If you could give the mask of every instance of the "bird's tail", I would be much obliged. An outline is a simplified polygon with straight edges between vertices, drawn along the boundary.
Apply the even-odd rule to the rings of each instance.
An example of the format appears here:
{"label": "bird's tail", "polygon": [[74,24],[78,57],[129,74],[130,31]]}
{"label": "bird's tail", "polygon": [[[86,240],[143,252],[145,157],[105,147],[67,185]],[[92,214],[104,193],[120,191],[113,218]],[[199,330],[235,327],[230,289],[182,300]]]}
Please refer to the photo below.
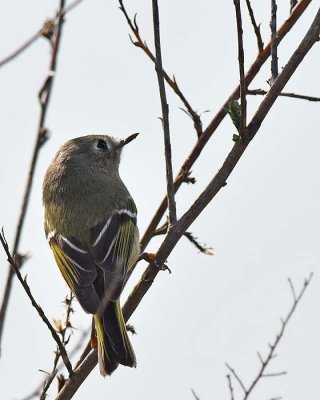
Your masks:
{"label": "bird's tail", "polygon": [[119,300],[116,301],[109,301],[105,309],[102,314],[96,314],[94,317],[96,329],[98,346],[98,353],[100,372],[102,376],[110,375],[117,367],[120,364],[131,367],[136,367],[136,357],[129,339],[120,304]]}

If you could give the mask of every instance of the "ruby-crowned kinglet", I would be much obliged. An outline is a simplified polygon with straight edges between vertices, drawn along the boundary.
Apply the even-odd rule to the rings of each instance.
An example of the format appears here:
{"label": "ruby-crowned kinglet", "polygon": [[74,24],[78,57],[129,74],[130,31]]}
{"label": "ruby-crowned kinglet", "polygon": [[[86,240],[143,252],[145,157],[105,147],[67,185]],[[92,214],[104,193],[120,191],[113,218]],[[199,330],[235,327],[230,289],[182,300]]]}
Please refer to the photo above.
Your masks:
{"label": "ruby-crowned kinglet", "polygon": [[45,209],[45,232],[57,264],[66,282],[74,293],[80,304],[85,311],[94,315],[100,371],[103,376],[110,375],[121,364],[132,367],[136,366],[136,359],[127,332],[120,305],[119,298],[126,279],[127,273],[137,261],[139,254],[139,234],[136,224],[137,212],[135,204],[126,187],[120,178],[118,170],[122,148],[138,135],[134,134],[124,140],[118,140],[108,136],[90,135],[70,140],[61,147],[46,172],[43,187],[43,201]]}

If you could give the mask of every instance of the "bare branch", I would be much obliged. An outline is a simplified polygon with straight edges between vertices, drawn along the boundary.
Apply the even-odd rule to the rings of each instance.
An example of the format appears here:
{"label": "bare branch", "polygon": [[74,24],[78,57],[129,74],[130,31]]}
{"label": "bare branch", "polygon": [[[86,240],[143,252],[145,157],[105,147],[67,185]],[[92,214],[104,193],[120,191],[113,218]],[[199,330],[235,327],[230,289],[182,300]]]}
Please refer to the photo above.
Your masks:
{"label": "bare branch", "polygon": [[[297,297],[295,297],[292,305],[286,317],[282,321],[280,331],[276,336],[273,342],[269,346],[269,351],[265,359],[258,353],[259,358],[261,362],[261,366],[251,384],[247,390],[244,384],[235,371],[227,363],[226,365],[238,382],[244,392],[244,396],[242,400],[247,400],[249,396],[253,390],[262,378],[269,377],[276,377],[281,376],[287,373],[284,371],[276,373],[266,373],[265,371],[268,366],[275,355],[274,353],[284,335],[286,329],[291,318],[295,311],[307,288],[311,281],[313,276],[312,272],[306,280],[305,278],[304,284],[300,292]],[[292,288],[290,284],[291,292]]]}
{"label": "bare branch", "polygon": [[[66,336],[69,329],[72,328],[71,322],[70,320],[72,312],[73,314],[72,302],[74,298],[72,291],[70,291],[69,298],[67,295],[64,301],[66,308],[66,315],[65,320],[62,324],[62,320],[54,320],[54,322],[56,327],[56,331],[60,334],[62,343],[64,347],[68,344],[69,340],[70,340],[71,334],[67,337]],[[57,347],[54,359],[53,366],[52,370],[43,386],[43,389],[40,395],[40,399],[46,400],[46,394],[58,372],[57,366],[61,356],[61,353]]]}
{"label": "bare branch", "polygon": [[49,38],[50,34],[48,34],[48,21],[54,27],[58,21],[59,16],[64,16],[84,0],[76,0],[73,2],[63,10],[56,15],[54,19],[45,21],[42,27],[34,34],[15,50],[10,54],[1,60],[0,61],[0,68],[11,61],[17,57],[27,49],[40,38],[43,36]]}
{"label": "bare branch", "polygon": [[58,372],[58,371],[56,368],[56,366],[58,362],[58,353],[56,352],[54,363],[54,368],[50,374],[49,375],[44,385],[41,393],[40,394],[40,400],[45,400],[47,396],[47,392],[51,384],[55,378]]}
{"label": "bare branch", "polygon": [[[167,83],[177,95],[180,99],[186,108],[188,113],[192,118],[197,135],[199,137],[203,134],[202,125],[199,113],[194,110],[180,89],[174,76],[172,79],[163,69],[164,80],[165,79]],[[141,48],[153,63],[156,63],[156,57],[152,53],[148,47],[146,42],[141,38],[137,21],[137,15],[134,16],[134,20],[132,21],[129,16],[123,3],[123,0],[119,0],[120,9],[124,15],[131,30],[137,41],[135,41],[130,37],[131,42],[137,47]]]}
{"label": "bare branch", "polygon": [[230,400],[234,400],[234,390],[232,384],[232,378],[230,374],[229,374],[227,375],[226,375],[228,382],[228,386],[230,394]]}
{"label": "bare branch", "polygon": [[200,400],[200,399],[195,392],[194,389],[191,389],[191,391],[195,400]]}
{"label": "bare branch", "polygon": [[[305,100],[314,102],[318,102],[320,101],[320,97],[316,97],[304,95],[297,94],[295,93],[282,92],[278,95],[284,97],[288,97]],[[269,92],[268,91],[261,89],[251,89],[253,90],[248,89],[247,92],[248,95],[265,95]]]}
{"label": "bare branch", "polygon": [[34,34],[21,45],[15,50],[10,54],[1,60],[0,61],[0,68],[14,59],[18,56],[25,50],[31,46],[36,40],[42,36],[41,30],[40,30]]}
{"label": "bare branch", "polygon": [[32,294],[29,286],[27,283],[26,279],[23,279],[18,266],[12,256],[10,252],[8,244],[5,238],[3,230],[0,234],[0,240],[3,247],[7,256],[7,259],[17,277],[25,291],[31,302],[33,306],[37,311],[39,315],[50,331],[51,334],[56,342],[66,367],[70,375],[73,373],[72,367],[67,354],[65,348],[58,335],[46,316],[43,310],[37,303],[34,298]]}
{"label": "bare branch", "polygon": [[270,23],[271,33],[271,77],[270,82],[272,86],[273,83],[276,79],[278,75],[278,69],[277,42],[277,7],[276,0],[271,0],[271,19]]}
{"label": "bare branch", "polygon": [[288,280],[291,290],[293,297],[294,302],[295,302],[297,298],[295,289],[293,284],[291,278],[288,278]]}
{"label": "bare branch", "polygon": [[246,141],[246,126],[247,112],[246,89],[246,84],[244,68],[244,60],[243,37],[242,19],[241,15],[240,0],[234,0],[234,4],[236,13],[237,31],[238,47],[238,60],[239,64],[240,84],[241,113],[239,132],[240,138],[244,141]]}
{"label": "bare branch", "polygon": [[97,349],[93,349],[87,356],[74,372],[71,379],[68,380],[58,394],[54,400],[70,400],[76,392],[80,386],[90,373],[97,364]]}
{"label": "bare branch", "polygon": [[287,372],[285,371],[280,371],[282,372],[270,373],[265,373],[260,376],[262,377],[277,377],[285,375],[287,375]]}
{"label": "bare branch", "polygon": [[[230,102],[239,98],[240,88],[238,85],[236,88],[227,99],[218,112],[209,124],[186,159],[174,181],[175,192],[177,192],[184,181],[185,176],[189,172],[201,153],[203,149],[226,115],[228,106]],[[277,35],[279,44],[301,16],[310,4],[312,0],[301,0],[295,8],[290,16],[279,29]],[[153,233],[157,227],[166,211],[167,207],[167,198],[165,197],[160,204],[145,232],[141,240],[141,251],[144,251],[153,236]],[[246,75],[246,87],[250,84],[270,55],[271,44],[269,42],[262,52],[256,59],[249,69]]]}
{"label": "bare branch", "polygon": [[[21,235],[25,219],[31,191],[34,175],[39,154],[41,148],[48,138],[48,132],[45,126],[46,118],[52,87],[55,75],[57,58],[61,39],[65,0],[60,0],[59,10],[57,14],[57,22],[55,26],[55,32],[50,41],[52,52],[48,75],[39,93],[41,109],[36,139],[31,162],[27,180],[26,186],[16,230],[13,248],[13,256],[18,253]],[[13,270],[9,266],[6,284],[0,311],[0,345],[2,336],[4,325],[14,274]]]}
{"label": "bare branch", "polygon": [[263,46],[264,46],[261,35],[260,29],[260,25],[261,24],[257,25],[254,15],[253,10],[251,5],[250,0],[246,0],[246,3],[248,10],[250,16],[251,22],[253,26],[257,41],[258,49],[258,50],[260,54],[263,50]]}
{"label": "bare branch", "polygon": [[249,139],[253,138],[255,134],[260,127],[264,119],[284,87],[311,48],[318,40],[320,29],[320,10],[319,8],[314,20],[305,36],[298,47],[273,84],[270,90],[253,117],[248,127],[248,131]]}
{"label": "bare branch", "polygon": [[[156,255],[156,260],[160,265],[165,262],[167,258],[183,234],[200,214],[203,210],[220,190],[224,187],[226,182],[242,155],[245,151],[249,143],[245,144],[237,141],[234,146],[226,158],[222,166],[205,189],[195,201],[186,213],[181,217],[173,228],[169,232],[167,236],[161,245]],[[320,10],[319,10],[309,30],[288,63],[284,68],[254,116],[248,127],[250,133],[249,138],[253,138],[257,132],[263,120],[282,89],[306,54],[316,41],[320,28]],[[151,266],[149,266],[130,295],[124,307],[124,315],[131,316],[145,294],[151,286],[158,272]]]}
{"label": "bare branch", "polygon": [[[212,255],[214,254],[211,247],[207,247],[206,245],[202,245],[194,235],[190,232],[186,231],[184,235],[201,253],[208,255]],[[154,232],[154,236],[163,235],[167,233],[168,229],[168,221],[161,226]]]}
{"label": "bare branch", "polygon": [[263,359],[260,353],[261,352],[257,352],[258,357],[261,363],[263,364]]}
{"label": "bare branch", "polygon": [[[49,378],[46,378],[29,394],[22,398],[21,400],[31,400],[36,397],[37,398],[40,396],[46,383]],[[89,334],[89,330],[87,330],[82,332],[81,336],[76,344],[69,353],[69,358],[70,358],[81,349],[82,349],[84,341],[88,336]],[[60,361],[57,366],[57,373],[62,370],[64,364]],[[91,349],[91,344],[90,346],[90,351]],[[89,350],[88,353],[90,352]]]}
{"label": "bare branch", "polygon": [[265,360],[263,360],[259,371],[256,377],[252,382],[250,386],[247,391],[246,395],[244,396],[243,400],[246,400],[254,388],[261,379],[262,377],[273,376],[278,376],[286,374],[286,372],[284,372],[273,374],[265,374],[265,370],[274,356],[274,353],[280,342],[285,332],[287,325],[295,311],[297,306],[298,305],[306,290],[311,281],[313,274],[311,273],[309,277],[305,279],[303,287],[300,292],[296,299],[294,300],[290,310],[289,311],[281,326],[280,332],[276,335],[275,339],[271,345],[269,346],[270,348]]}
{"label": "bare branch", "polygon": [[246,395],[247,391],[247,390],[242,380],[236,372],[229,364],[225,363],[225,364],[227,368],[231,373],[237,381],[243,390]]}
{"label": "bare branch", "polygon": [[161,101],[163,130],[164,132],[165,156],[166,166],[167,188],[167,193],[169,213],[169,227],[175,224],[177,220],[176,211],[176,205],[174,195],[172,163],[171,159],[172,155],[171,150],[170,134],[169,119],[169,107],[167,101],[164,80],[164,75],[162,67],[162,60],[160,36],[160,27],[158,5],[157,0],[152,0],[153,8],[153,16],[154,38],[156,53],[155,67],[158,79],[160,97]]}

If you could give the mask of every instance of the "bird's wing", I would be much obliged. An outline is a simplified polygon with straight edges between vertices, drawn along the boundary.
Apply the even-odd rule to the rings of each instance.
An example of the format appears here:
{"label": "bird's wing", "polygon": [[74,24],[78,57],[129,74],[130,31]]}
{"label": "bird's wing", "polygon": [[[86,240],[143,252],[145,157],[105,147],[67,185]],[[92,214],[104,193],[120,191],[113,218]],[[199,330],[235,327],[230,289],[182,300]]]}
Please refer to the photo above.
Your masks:
{"label": "bird's wing", "polygon": [[100,223],[91,229],[91,252],[96,264],[100,267],[103,272],[104,280],[103,295],[108,298],[114,300],[119,297],[124,285],[127,271],[133,266],[137,259],[139,254],[139,245],[138,230],[136,225],[137,213],[133,200],[129,198],[124,206],[110,214]]}
{"label": "bird's wing", "polygon": [[91,237],[89,249],[73,237],[68,238],[56,233],[48,233],[48,240],[58,266],[66,282],[74,293],[83,309],[92,314],[96,314],[99,308],[102,297],[114,300],[119,298],[124,284],[127,271],[134,265],[139,255],[139,238],[136,222],[136,206],[130,197],[124,207],[108,215],[103,221],[92,228],[90,233]]}
{"label": "bird's wing", "polygon": [[100,299],[93,285],[97,275],[96,265],[90,252],[74,238],[67,238],[58,234],[54,233],[48,235],[49,243],[54,255],[57,264],[66,282],[74,293],[82,307],[85,311],[94,314],[96,313],[100,304]]}

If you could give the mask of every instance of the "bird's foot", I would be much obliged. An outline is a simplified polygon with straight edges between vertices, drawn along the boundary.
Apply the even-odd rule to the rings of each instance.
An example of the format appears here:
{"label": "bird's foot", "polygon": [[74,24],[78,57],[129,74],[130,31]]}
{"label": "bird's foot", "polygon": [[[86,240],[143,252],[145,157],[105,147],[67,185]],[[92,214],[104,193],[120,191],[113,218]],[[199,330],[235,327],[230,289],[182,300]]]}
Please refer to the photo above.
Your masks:
{"label": "bird's foot", "polygon": [[138,258],[138,262],[142,260],[144,260],[148,262],[148,263],[152,265],[159,270],[164,271],[169,271],[167,272],[171,273],[171,271],[169,267],[164,263],[160,264],[156,259],[156,254],[152,253],[142,252]]}

